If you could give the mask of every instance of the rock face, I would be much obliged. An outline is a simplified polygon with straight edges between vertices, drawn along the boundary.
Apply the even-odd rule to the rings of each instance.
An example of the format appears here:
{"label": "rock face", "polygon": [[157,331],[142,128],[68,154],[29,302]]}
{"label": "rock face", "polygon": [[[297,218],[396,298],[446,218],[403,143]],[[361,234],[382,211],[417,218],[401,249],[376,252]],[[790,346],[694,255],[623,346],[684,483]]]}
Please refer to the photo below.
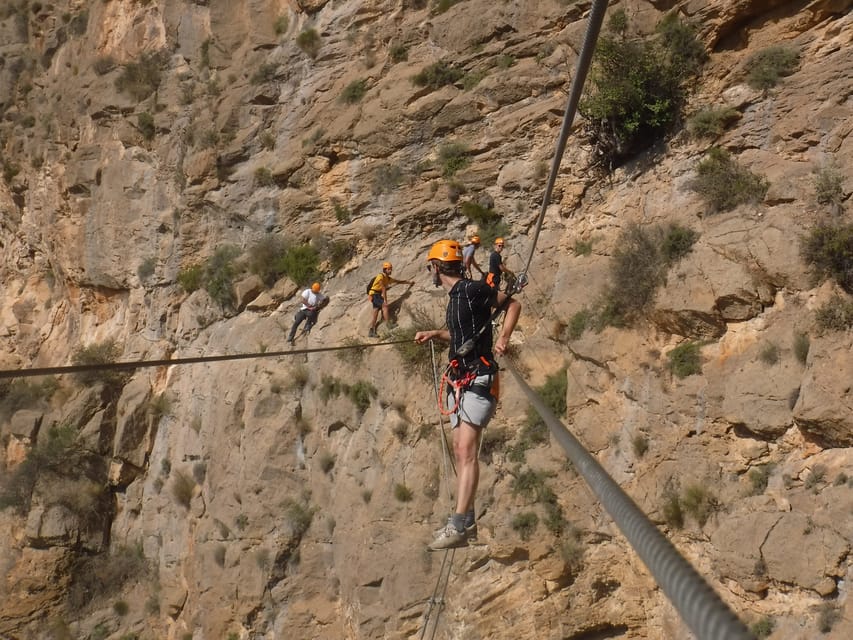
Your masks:
{"label": "rock face", "polygon": [[[329,352],[310,349],[362,344],[371,316],[363,285],[385,259],[416,286],[391,288],[391,312],[404,330],[443,323],[445,297],[423,274],[424,250],[435,240],[487,232],[470,214],[473,205],[502,215],[509,267],[519,272],[534,249],[522,318],[513,338],[519,367],[534,387],[566,370],[566,424],[744,621],[777,640],[852,636],[850,543],[853,526],[853,340],[850,329],[826,329],[815,320],[819,308],[850,295],[831,280],[816,281],[800,253],[800,240],[819,221],[849,226],[853,136],[853,1],[629,1],[618,3],[638,30],[649,34],[666,11],[693,22],[710,57],[688,100],[687,116],[706,106],[733,108],[738,117],[712,142],[678,129],[653,150],[602,176],[578,125],[570,139],[535,248],[532,235],[589,9],[586,2],[240,1],[10,2],[0,9],[0,278],[0,369],[254,353],[251,359],[4,381],[0,408],[0,637],[366,639],[420,637],[427,622],[446,638],[685,638],[690,632],[555,441],[530,443],[526,400],[509,375],[481,453],[479,543],[453,554],[447,586],[435,592],[444,556],[423,549],[452,506],[453,477],[443,452],[428,357],[383,345]],[[574,331],[606,291],[623,229],[678,224],[697,233],[692,250],[670,267],[646,312],[631,326]],[[714,214],[692,188],[699,161],[716,145],[769,182],[764,200]],[[316,255],[329,305],[292,355],[280,355],[309,273],[298,274],[307,254],[276,270],[269,246],[309,247]],[[780,42],[798,49],[798,68],[765,92],[744,83],[752,55]],[[459,79],[435,89],[411,79],[438,61],[459,70]],[[818,195],[815,176],[829,169],[840,181],[831,203]],[[685,345],[699,355],[691,375],[677,376],[673,359]]]}

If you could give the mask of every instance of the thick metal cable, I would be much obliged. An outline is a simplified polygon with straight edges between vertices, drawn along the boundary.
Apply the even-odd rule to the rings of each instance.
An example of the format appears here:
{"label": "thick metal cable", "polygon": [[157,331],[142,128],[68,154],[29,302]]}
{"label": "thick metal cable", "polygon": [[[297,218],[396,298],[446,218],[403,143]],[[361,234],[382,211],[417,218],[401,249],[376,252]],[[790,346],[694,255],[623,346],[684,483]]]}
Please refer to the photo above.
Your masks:
{"label": "thick metal cable", "polygon": [[607,473],[595,459],[566,428],[519,374],[511,360],[507,358],[506,365],[532,405],[548,426],[552,434],[563,448],[578,472],[584,479],[647,567],[658,584],[678,611],[684,621],[699,640],[753,640],[754,636],[692,566],[646,516],[633,501]]}
{"label": "thick metal cable", "polygon": [[592,58],[607,6],[607,0],[594,0],[591,11],[583,44],[577,61],[575,74],[570,89],[569,97],[550,172],[527,261],[521,273],[528,273],[535,249],[556,179],[585,81],[591,64]]}
{"label": "thick metal cable", "polygon": [[290,356],[310,353],[369,348],[395,344],[410,343],[411,339],[373,343],[304,349],[292,349],[285,351],[272,351],[226,355],[187,357],[181,358],[86,364],[51,367],[33,368],[21,370],[0,370],[0,379],[5,379],[111,370],[134,370],[139,368],[167,366],[224,361]]}

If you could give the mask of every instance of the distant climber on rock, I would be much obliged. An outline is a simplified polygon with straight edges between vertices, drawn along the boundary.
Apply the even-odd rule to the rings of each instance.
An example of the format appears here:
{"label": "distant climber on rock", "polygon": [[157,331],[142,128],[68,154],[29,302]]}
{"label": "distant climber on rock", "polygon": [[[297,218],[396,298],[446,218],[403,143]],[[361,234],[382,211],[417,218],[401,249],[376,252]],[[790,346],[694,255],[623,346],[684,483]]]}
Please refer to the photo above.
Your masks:
{"label": "distant climber on rock", "polygon": [[387,261],[382,263],[382,269],[381,273],[375,276],[368,287],[367,293],[372,305],[372,316],[371,325],[369,329],[368,337],[377,337],[376,328],[378,318],[380,310],[386,324],[393,328],[391,323],[387,298],[387,289],[393,284],[404,284],[413,285],[415,282],[408,280],[398,280],[390,276],[394,266]]}
{"label": "distant climber on rock", "polygon": [[426,257],[434,285],[443,287],[449,295],[446,317],[447,328],[417,332],[414,339],[418,343],[439,339],[450,343],[449,364],[441,382],[446,383],[447,395],[440,401],[445,402],[453,430],[453,446],[456,463],[457,481],[456,505],[445,526],[437,532],[435,539],[428,547],[431,551],[463,546],[476,537],[477,531],[474,503],[479,480],[478,445],[482,432],[493,416],[497,405],[498,381],[498,368],[494,359],[492,329],[493,309],[506,309],[505,319],[494,346],[494,353],[504,355],[521,311],[521,304],[479,280],[475,281],[464,278],[463,252],[459,244],[451,240],[442,240],[433,245]]}
{"label": "distant climber on rock", "polygon": [[471,236],[470,242],[463,250],[463,261],[465,273],[468,279],[473,279],[473,274],[472,267],[479,273],[481,277],[485,275],[485,273],[479,265],[476,259],[475,254],[480,245],[480,239],[478,235]]}
{"label": "distant climber on rock", "polygon": [[287,341],[292,345],[294,345],[296,333],[300,324],[304,321],[306,321],[304,332],[308,334],[317,322],[319,311],[328,304],[329,298],[321,292],[321,286],[319,282],[314,282],[311,287],[307,288],[302,292],[301,297],[302,303],[300,308],[295,315],[293,324]]}
{"label": "distant climber on rock", "polygon": [[503,264],[502,252],[505,246],[505,242],[503,238],[499,237],[494,240],[494,249],[490,255],[488,272],[485,277],[485,281],[488,285],[496,290],[500,290],[502,274],[507,274],[507,276],[514,277],[514,273]]}

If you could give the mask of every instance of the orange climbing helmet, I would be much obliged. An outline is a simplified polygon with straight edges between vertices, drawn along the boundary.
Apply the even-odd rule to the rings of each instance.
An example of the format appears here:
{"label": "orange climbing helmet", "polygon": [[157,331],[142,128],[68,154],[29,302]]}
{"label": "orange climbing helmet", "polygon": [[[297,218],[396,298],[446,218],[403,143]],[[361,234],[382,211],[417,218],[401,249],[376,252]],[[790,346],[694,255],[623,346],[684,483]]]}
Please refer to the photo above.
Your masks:
{"label": "orange climbing helmet", "polygon": [[444,263],[451,262],[461,262],[463,258],[462,253],[462,249],[458,242],[451,240],[440,240],[433,245],[430,250],[427,257],[427,261],[437,260]]}
{"label": "orange climbing helmet", "polygon": [[479,245],[480,243],[480,238],[478,235],[474,235],[473,237],[472,235],[470,242],[475,245]]}
{"label": "orange climbing helmet", "polygon": [[393,270],[393,266],[391,262],[385,261],[382,265],[382,269],[383,271],[388,270]]}
{"label": "orange climbing helmet", "polygon": [[497,246],[504,246],[505,244],[504,239],[501,237],[499,237],[495,239],[494,244]]}
{"label": "orange climbing helmet", "polygon": [[311,290],[315,293],[319,293],[321,289],[321,286],[319,282],[314,282],[311,286]]}

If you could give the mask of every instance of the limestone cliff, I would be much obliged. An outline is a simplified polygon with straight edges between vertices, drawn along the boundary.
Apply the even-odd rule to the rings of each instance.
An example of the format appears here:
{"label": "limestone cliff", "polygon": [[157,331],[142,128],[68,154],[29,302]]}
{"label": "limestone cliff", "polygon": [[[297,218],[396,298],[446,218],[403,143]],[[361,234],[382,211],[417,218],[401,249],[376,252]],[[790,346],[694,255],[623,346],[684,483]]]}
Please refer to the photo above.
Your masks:
{"label": "limestone cliff", "polygon": [[[269,270],[262,249],[303,248],[317,263],[330,304],[299,348],[365,343],[370,314],[363,285],[385,259],[416,286],[391,289],[399,332],[443,319],[444,294],[432,287],[422,267],[426,248],[441,237],[464,238],[484,228],[482,212],[497,212],[508,243],[507,264],[517,272],[525,263],[590,5],[589,1],[267,0],[7,0],[0,9],[0,280],[0,369],[57,366],[101,359],[137,360],[282,350],[303,283]],[[850,314],[850,290],[836,279],[817,276],[801,254],[802,240],[818,225],[849,226],[853,151],[853,19],[850,0],[623,0],[607,10],[624,11],[635,34],[651,34],[667,12],[694,26],[708,58],[691,86],[682,116],[655,144],[608,171],[601,167],[583,117],[576,120],[522,296],[523,316],[513,339],[517,361],[535,387],[565,377],[565,423],[756,633],[779,640],[852,636],[850,542],[853,531],[853,330],[819,318],[830,311]],[[449,483],[431,380],[415,365],[430,358],[385,347],[136,370],[131,374],[8,380],[1,403],[0,638],[351,639],[419,637],[442,559],[423,550],[449,509]],[[678,615],[555,443],[531,441],[526,400],[506,375],[499,411],[483,445],[478,545],[457,552],[435,638],[689,638]],[[665,229],[669,224],[692,232],[693,245],[664,273],[651,305],[629,323],[583,323],[608,290],[629,229]],[[695,189],[702,162],[714,146],[767,187],[760,197],[717,213]],[[747,79],[756,54],[779,44],[797,53],[796,68],[769,87],[754,88]],[[690,117],[710,107],[727,116],[711,137],[691,134]],[[681,354],[695,358],[693,370],[677,369]]]}

